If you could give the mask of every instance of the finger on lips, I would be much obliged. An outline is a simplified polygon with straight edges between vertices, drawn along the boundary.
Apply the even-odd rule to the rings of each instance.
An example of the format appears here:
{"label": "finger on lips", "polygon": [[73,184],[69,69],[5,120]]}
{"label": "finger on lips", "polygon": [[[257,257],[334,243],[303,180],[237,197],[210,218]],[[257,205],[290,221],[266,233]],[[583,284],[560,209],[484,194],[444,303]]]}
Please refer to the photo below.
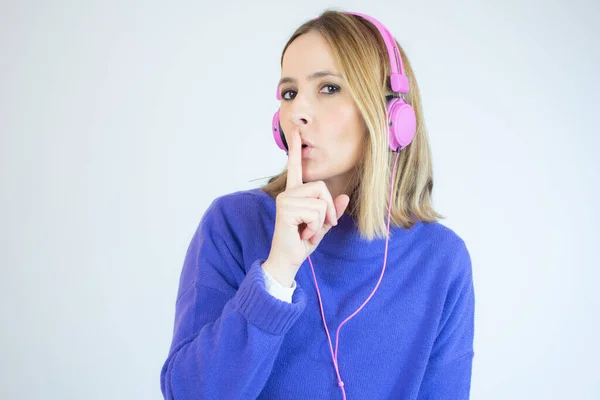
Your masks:
{"label": "finger on lips", "polygon": [[302,158],[302,147],[299,127],[295,127],[291,132],[289,140],[289,147],[287,169],[288,167],[287,175],[286,190],[297,188],[303,192],[302,195],[306,197],[317,197],[326,201],[328,206],[327,207],[328,224],[332,226],[337,225],[337,214],[332,197],[325,184],[317,182],[311,182],[305,185],[303,183]]}
{"label": "finger on lips", "polygon": [[299,133],[299,128],[295,128],[292,132],[289,140],[288,167],[286,189],[301,186],[303,183],[302,177],[301,142],[298,137]]}

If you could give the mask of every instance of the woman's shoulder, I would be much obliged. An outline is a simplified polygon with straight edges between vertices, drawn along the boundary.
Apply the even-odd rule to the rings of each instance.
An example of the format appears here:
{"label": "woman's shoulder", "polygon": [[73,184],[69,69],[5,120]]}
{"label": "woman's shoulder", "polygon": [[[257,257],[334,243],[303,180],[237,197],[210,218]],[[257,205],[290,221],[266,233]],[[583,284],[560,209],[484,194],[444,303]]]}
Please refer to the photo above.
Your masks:
{"label": "woman's shoulder", "polygon": [[466,246],[465,241],[461,235],[454,229],[439,221],[433,222],[419,222],[420,228],[422,231],[423,236],[427,237],[432,244],[441,245],[452,248]]}
{"label": "woman's shoulder", "polygon": [[251,224],[254,223],[275,211],[275,202],[270,195],[259,188],[251,188],[253,189],[240,190],[220,195],[213,199],[205,212],[204,219],[211,219],[217,223],[237,227],[247,223]]}
{"label": "woman's shoulder", "polygon": [[423,246],[423,251],[438,259],[443,265],[452,266],[457,269],[452,273],[469,273],[471,268],[471,256],[465,240],[456,230],[438,221],[434,222],[418,222],[419,233],[415,239]]}
{"label": "woman's shoulder", "polygon": [[234,214],[237,212],[252,208],[259,207],[263,208],[265,207],[274,206],[275,202],[270,196],[270,195],[259,188],[253,188],[249,189],[236,191],[217,196],[212,202],[209,208],[219,207],[224,211],[229,211]]}
{"label": "woman's shoulder", "polygon": [[255,187],[255,188],[240,190],[232,192],[227,193],[219,196],[215,199],[219,199],[222,201],[237,201],[241,199],[244,200],[264,201],[267,200],[274,201],[269,194],[262,190],[261,188]]}

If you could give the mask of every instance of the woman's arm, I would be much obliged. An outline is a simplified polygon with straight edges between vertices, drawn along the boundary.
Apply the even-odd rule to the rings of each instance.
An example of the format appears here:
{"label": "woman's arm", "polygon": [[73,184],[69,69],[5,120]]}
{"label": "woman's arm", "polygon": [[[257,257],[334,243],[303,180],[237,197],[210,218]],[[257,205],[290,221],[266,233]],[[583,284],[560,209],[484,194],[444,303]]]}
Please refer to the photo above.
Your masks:
{"label": "woman's arm", "polygon": [[296,287],[292,303],[281,301],[266,291],[260,259],[254,261],[245,275],[241,256],[228,232],[218,228],[228,225],[219,220],[212,206],[203,219],[188,249],[184,262],[176,304],[174,333],[170,350],[161,372],[161,389],[165,399],[236,398],[257,398],[270,374],[285,334],[305,308],[306,298],[300,287]]}
{"label": "woman's arm", "polygon": [[457,276],[450,285],[438,331],[432,350],[418,396],[418,400],[427,400],[431,399],[442,400],[464,400],[469,399],[471,382],[472,364],[474,353],[473,349],[474,329],[474,312],[475,300],[470,256],[463,242],[456,257],[455,269]]}

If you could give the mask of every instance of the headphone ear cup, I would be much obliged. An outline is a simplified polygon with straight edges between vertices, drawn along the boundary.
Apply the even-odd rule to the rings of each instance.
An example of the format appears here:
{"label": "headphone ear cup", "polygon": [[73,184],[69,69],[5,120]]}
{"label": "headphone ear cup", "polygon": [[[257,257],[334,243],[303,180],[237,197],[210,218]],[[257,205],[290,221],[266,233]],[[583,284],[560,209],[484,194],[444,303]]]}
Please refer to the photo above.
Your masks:
{"label": "headphone ear cup", "polygon": [[414,110],[404,99],[395,97],[387,102],[388,128],[388,142],[390,150],[397,151],[409,145],[412,141],[416,132],[416,118]]}
{"label": "headphone ear cup", "polygon": [[288,148],[284,133],[281,127],[279,119],[279,108],[274,115],[272,121],[272,127],[273,137],[278,147],[283,150],[287,152]]}

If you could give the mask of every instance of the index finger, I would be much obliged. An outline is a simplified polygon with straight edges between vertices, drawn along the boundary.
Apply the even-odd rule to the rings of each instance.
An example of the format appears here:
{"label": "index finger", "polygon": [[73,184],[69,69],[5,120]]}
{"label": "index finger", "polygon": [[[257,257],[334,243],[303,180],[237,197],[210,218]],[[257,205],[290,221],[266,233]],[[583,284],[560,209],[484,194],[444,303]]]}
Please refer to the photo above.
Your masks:
{"label": "index finger", "polygon": [[287,189],[303,185],[302,174],[302,164],[301,141],[299,135],[299,128],[294,128],[291,133],[289,147],[287,169],[287,176],[286,189]]}

